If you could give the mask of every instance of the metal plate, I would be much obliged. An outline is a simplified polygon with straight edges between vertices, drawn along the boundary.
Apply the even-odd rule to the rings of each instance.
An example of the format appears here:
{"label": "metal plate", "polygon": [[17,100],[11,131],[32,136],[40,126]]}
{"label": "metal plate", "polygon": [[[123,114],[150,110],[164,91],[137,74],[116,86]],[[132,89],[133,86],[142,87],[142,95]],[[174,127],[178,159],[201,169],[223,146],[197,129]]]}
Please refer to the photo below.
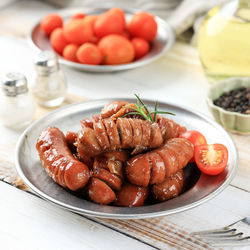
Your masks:
{"label": "metal plate", "polygon": [[[111,66],[107,65],[90,65],[77,63],[69,61],[64,59],[59,55],[58,55],[60,63],[78,70],[84,71],[95,72],[109,72],[125,70],[134,68],[148,64],[155,60],[164,53],[169,50],[173,45],[175,40],[175,36],[173,31],[169,24],[159,17],[155,17],[156,21],[158,25],[158,31],[157,36],[153,42],[149,53],[144,57],[131,63]],[[36,51],[47,50],[52,50],[48,37],[44,34],[40,28],[40,22],[33,27],[28,35],[28,40],[31,45]],[[68,9],[63,11],[57,12],[63,17],[65,21],[69,19],[72,15],[78,12],[83,12],[88,15],[96,14],[100,14],[108,10],[107,8],[84,9]],[[126,14],[126,19],[129,20],[133,14],[138,11],[128,9],[124,10]]]}
{"label": "metal plate", "polygon": [[[166,103],[159,103],[159,109],[169,111],[176,114],[174,120],[189,129],[194,129],[198,130],[206,136],[208,143],[222,143],[228,148],[229,156],[229,160],[226,170],[219,175],[215,176],[208,176],[202,173],[196,184],[181,195],[171,200],[157,204],[131,208],[100,205],[79,198],[58,185],[47,175],[39,161],[38,153],[35,148],[36,141],[41,130],[49,126],[56,126],[64,132],[69,131],[80,131],[80,120],[100,112],[102,107],[113,99],[103,99],[94,101],[80,103],[66,106],[51,113],[37,121],[24,131],[20,138],[16,148],[16,155],[15,160],[18,173],[26,184],[41,197],[61,207],[84,215],[111,218],[130,219],[134,219],[167,215],[183,211],[202,204],[218,194],[228,185],[236,174],[238,157],[235,145],[228,133],[219,125],[205,116],[186,108],[174,104]],[[145,101],[149,108],[153,109],[155,103],[151,101]],[[126,101],[135,102],[135,99],[125,99]]]}

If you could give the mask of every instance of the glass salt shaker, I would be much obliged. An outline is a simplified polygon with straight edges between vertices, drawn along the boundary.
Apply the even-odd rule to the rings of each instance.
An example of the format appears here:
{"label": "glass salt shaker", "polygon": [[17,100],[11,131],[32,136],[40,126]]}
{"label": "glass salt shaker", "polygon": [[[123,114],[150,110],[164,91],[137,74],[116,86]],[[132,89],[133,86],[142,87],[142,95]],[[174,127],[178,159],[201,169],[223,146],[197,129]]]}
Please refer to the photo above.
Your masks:
{"label": "glass salt shaker", "polygon": [[58,61],[56,55],[51,51],[43,51],[36,56],[34,62],[37,75],[33,84],[32,88],[32,92],[37,103],[44,107],[53,107],[60,106],[63,102],[65,98],[67,89],[65,76],[61,70],[60,70]]}
{"label": "glass salt shaker", "polygon": [[0,117],[4,126],[15,129],[20,130],[18,129],[23,129],[29,125],[32,121],[34,117],[35,109],[35,103],[31,95],[28,90],[27,81],[26,77],[19,73],[14,72],[8,73],[2,78],[2,89],[0,101]]}

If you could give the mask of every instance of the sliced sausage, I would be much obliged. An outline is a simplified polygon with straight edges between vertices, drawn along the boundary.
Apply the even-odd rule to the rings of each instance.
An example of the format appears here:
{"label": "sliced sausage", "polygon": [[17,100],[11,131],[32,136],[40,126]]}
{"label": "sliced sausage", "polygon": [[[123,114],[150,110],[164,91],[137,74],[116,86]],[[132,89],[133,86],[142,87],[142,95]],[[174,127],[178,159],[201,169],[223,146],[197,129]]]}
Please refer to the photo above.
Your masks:
{"label": "sliced sausage", "polygon": [[42,131],[37,141],[36,148],[39,154],[40,159],[44,167],[47,172],[57,183],[74,191],[84,187],[87,183],[89,179],[90,175],[88,167],[83,163],[75,159],[68,146],[64,135],[58,128],[54,127],[50,127]]}
{"label": "sliced sausage", "polygon": [[110,145],[109,141],[105,127],[102,122],[102,120],[100,120],[98,121],[93,123],[94,132],[98,142],[102,150],[105,151],[110,150]]}
{"label": "sliced sausage", "polygon": [[110,151],[105,153],[104,152],[102,156],[103,156],[109,159],[123,162],[126,162],[129,157],[129,155],[128,151],[119,149],[119,150],[114,151]]}
{"label": "sliced sausage", "polygon": [[159,125],[163,139],[163,141],[165,141],[172,138],[176,138],[179,137],[180,134],[186,131],[186,128],[184,127],[182,127],[177,123],[172,120],[166,118],[162,116],[157,116],[157,124]]}
{"label": "sliced sausage", "polygon": [[107,184],[113,189],[116,190],[120,190],[122,184],[122,180],[119,177],[105,169],[101,168],[100,168],[93,170],[93,174],[92,176],[99,179],[103,181]]}
{"label": "sliced sausage", "polygon": [[119,134],[115,123],[113,119],[109,118],[102,120],[102,121],[106,129],[107,134],[109,139],[110,145],[110,150],[114,150],[113,151],[118,149],[121,148],[121,144]]}
{"label": "sliced sausage", "polygon": [[102,119],[108,118],[115,114],[124,106],[128,104],[128,102],[116,100],[117,101],[113,101],[105,105],[101,112],[101,115]]}
{"label": "sliced sausage", "polygon": [[[126,107],[122,107],[118,112],[114,113],[111,117],[114,119],[120,118],[129,113],[135,111],[131,108],[136,108],[136,105],[133,103],[128,103],[127,102]],[[132,117],[134,116],[133,114]]]}
{"label": "sliced sausage", "polygon": [[[127,179],[132,183],[136,185],[144,186],[146,187],[150,182],[150,180],[154,182],[155,174],[157,173],[156,168],[154,169],[153,161],[157,159],[160,163],[164,162],[165,172],[165,178],[166,178],[177,172],[181,169],[184,168],[189,161],[193,156],[193,150],[194,152],[193,144],[187,140],[183,138],[174,138],[167,141],[163,146],[156,149],[150,152],[142,154],[137,155],[132,158],[127,162],[126,171]],[[156,159],[150,157],[153,153],[158,154],[160,158],[155,155]],[[161,178],[163,167],[162,165],[161,170],[161,174],[156,178]]]}
{"label": "sliced sausage", "polygon": [[75,152],[76,150],[76,146],[73,144],[76,142],[78,135],[78,133],[74,132],[68,131],[65,136],[67,143],[72,152]]}
{"label": "sliced sausage", "polygon": [[84,120],[83,118],[80,122],[80,124],[82,128],[85,127],[92,128],[93,130],[93,123],[92,119],[86,118]]}
{"label": "sliced sausage", "polygon": [[182,167],[184,167],[179,164],[179,157],[180,157],[175,151],[175,150],[168,145],[158,150],[157,151],[157,152],[161,157],[163,160],[165,165],[165,169],[166,171],[165,176],[168,177],[175,173]]}
{"label": "sliced sausage", "polygon": [[146,149],[150,147],[150,143],[151,131],[151,125],[152,125],[149,121],[145,121],[141,123],[142,129],[142,137],[141,144],[142,148],[145,148]]}
{"label": "sliced sausage", "polygon": [[[142,120],[135,118],[121,118],[117,119],[109,118],[101,120],[96,121],[92,122],[98,124],[102,122],[105,128],[105,133],[102,126],[98,126],[93,129],[87,127],[83,127],[81,134],[78,138],[77,143],[78,151],[80,155],[84,152],[90,156],[96,156],[109,150],[113,151],[119,149],[133,149],[132,154],[136,154],[146,150],[156,148],[162,145],[164,141],[170,137],[178,137],[181,131],[182,131],[180,126],[172,121],[167,119],[163,117],[157,118],[160,123],[151,123],[146,120]],[[110,148],[105,146],[107,146],[109,142]],[[140,122],[141,128],[138,127]]]}
{"label": "sliced sausage", "polygon": [[117,199],[115,203],[116,206],[129,207],[135,207],[144,205],[144,203],[148,195],[148,188],[146,187],[142,187],[134,185],[129,183],[125,183],[120,191],[117,192]]}
{"label": "sliced sausage", "polygon": [[106,183],[99,179],[95,178],[91,178],[88,188],[88,194],[91,200],[97,203],[101,204],[106,205],[116,200],[116,196],[114,192]]}
{"label": "sliced sausage", "polygon": [[165,178],[165,172],[166,174],[165,165],[163,159],[159,156],[160,155],[154,152],[151,152],[148,156],[150,161],[151,167],[151,171],[150,184],[154,184],[163,182]]}
{"label": "sliced sausage", "polygon": [[159,125],[157,123],[153,123],[151,126],[151,133],[150,144],[150,148],[154,148],[158,147],[158,146],[163,144],[163,139]]}
{"label": "sliced sausage", "polygon": [[95,156],[101,154],[103,151],[100,146],[98,142],[95,134],[93,129],[86,127],[84,127],[78,135],[78,136],[77,140],[75,144],[80,157],[83,156],[83,158],[86,154],[89,156]]}
{"label": "sliced sausage", "polygon": [[151,191],[154,198],[158,201],[165,201],[173,198],[177,196],[181,193],[183,189],[184,179],[184,175],[183,170],[181,170],[169,177],[163,182],[162,183],[153,185]]}
{"label": "sliced sausage", "polygon": [[121,139],[121,147],[126,149],[127,148],[131,148],[131,145],[133,140],[132,133],[132,129],[130,124],[128,120],[129,119],[117,119],[116,125]]}
{"label": "sliced sausage", "polygon": [[133,119],[129,118],[128,120],[132,129],[132,141],[131,145],[132,147],[136,147],[136,146],[141,144],[142,136],[141,120],[137,119]]}
{"label": "sliced sausage", "polygon": [[151,174],[151,169],[150,162],[147,154],[141,154],[130,159],[127,163],[126,168],[126,172],[127,178],[129,181],[129,182],[139,186],[142,186],[147,187],[149,183]]}

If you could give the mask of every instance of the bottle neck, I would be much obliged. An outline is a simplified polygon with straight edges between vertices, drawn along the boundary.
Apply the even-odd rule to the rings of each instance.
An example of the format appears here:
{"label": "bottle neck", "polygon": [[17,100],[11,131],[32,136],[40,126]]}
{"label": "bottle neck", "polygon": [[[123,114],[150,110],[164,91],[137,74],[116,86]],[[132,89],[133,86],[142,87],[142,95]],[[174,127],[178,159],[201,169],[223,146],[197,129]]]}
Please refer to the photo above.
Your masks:
{"label": "bottle neck", "polygon": [[238,7],[241,8],[250,8],[250,0],[239,0]]}
{"label": "bottle neck", "polygon": [[250,22],[250,0],[239,0],[238,5],[237,12],[236,10],[235,16],[245,22]]}

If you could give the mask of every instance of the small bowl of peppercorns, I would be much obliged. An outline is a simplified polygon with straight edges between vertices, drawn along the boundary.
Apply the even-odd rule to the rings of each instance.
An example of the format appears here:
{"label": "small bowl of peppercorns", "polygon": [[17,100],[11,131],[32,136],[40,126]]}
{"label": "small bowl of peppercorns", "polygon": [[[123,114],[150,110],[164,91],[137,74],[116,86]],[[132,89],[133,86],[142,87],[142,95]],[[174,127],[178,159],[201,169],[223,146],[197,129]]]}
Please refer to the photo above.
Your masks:
{"label": "small bowl of peppercorns", "polygon": [[231,78],[218,82],[211,86],[208,92],[207,101],[208,106],[216,121],[222,125],[225,128],[230,131],[243,134],[250,134],[250,78],[246,77],[241,78]]}

